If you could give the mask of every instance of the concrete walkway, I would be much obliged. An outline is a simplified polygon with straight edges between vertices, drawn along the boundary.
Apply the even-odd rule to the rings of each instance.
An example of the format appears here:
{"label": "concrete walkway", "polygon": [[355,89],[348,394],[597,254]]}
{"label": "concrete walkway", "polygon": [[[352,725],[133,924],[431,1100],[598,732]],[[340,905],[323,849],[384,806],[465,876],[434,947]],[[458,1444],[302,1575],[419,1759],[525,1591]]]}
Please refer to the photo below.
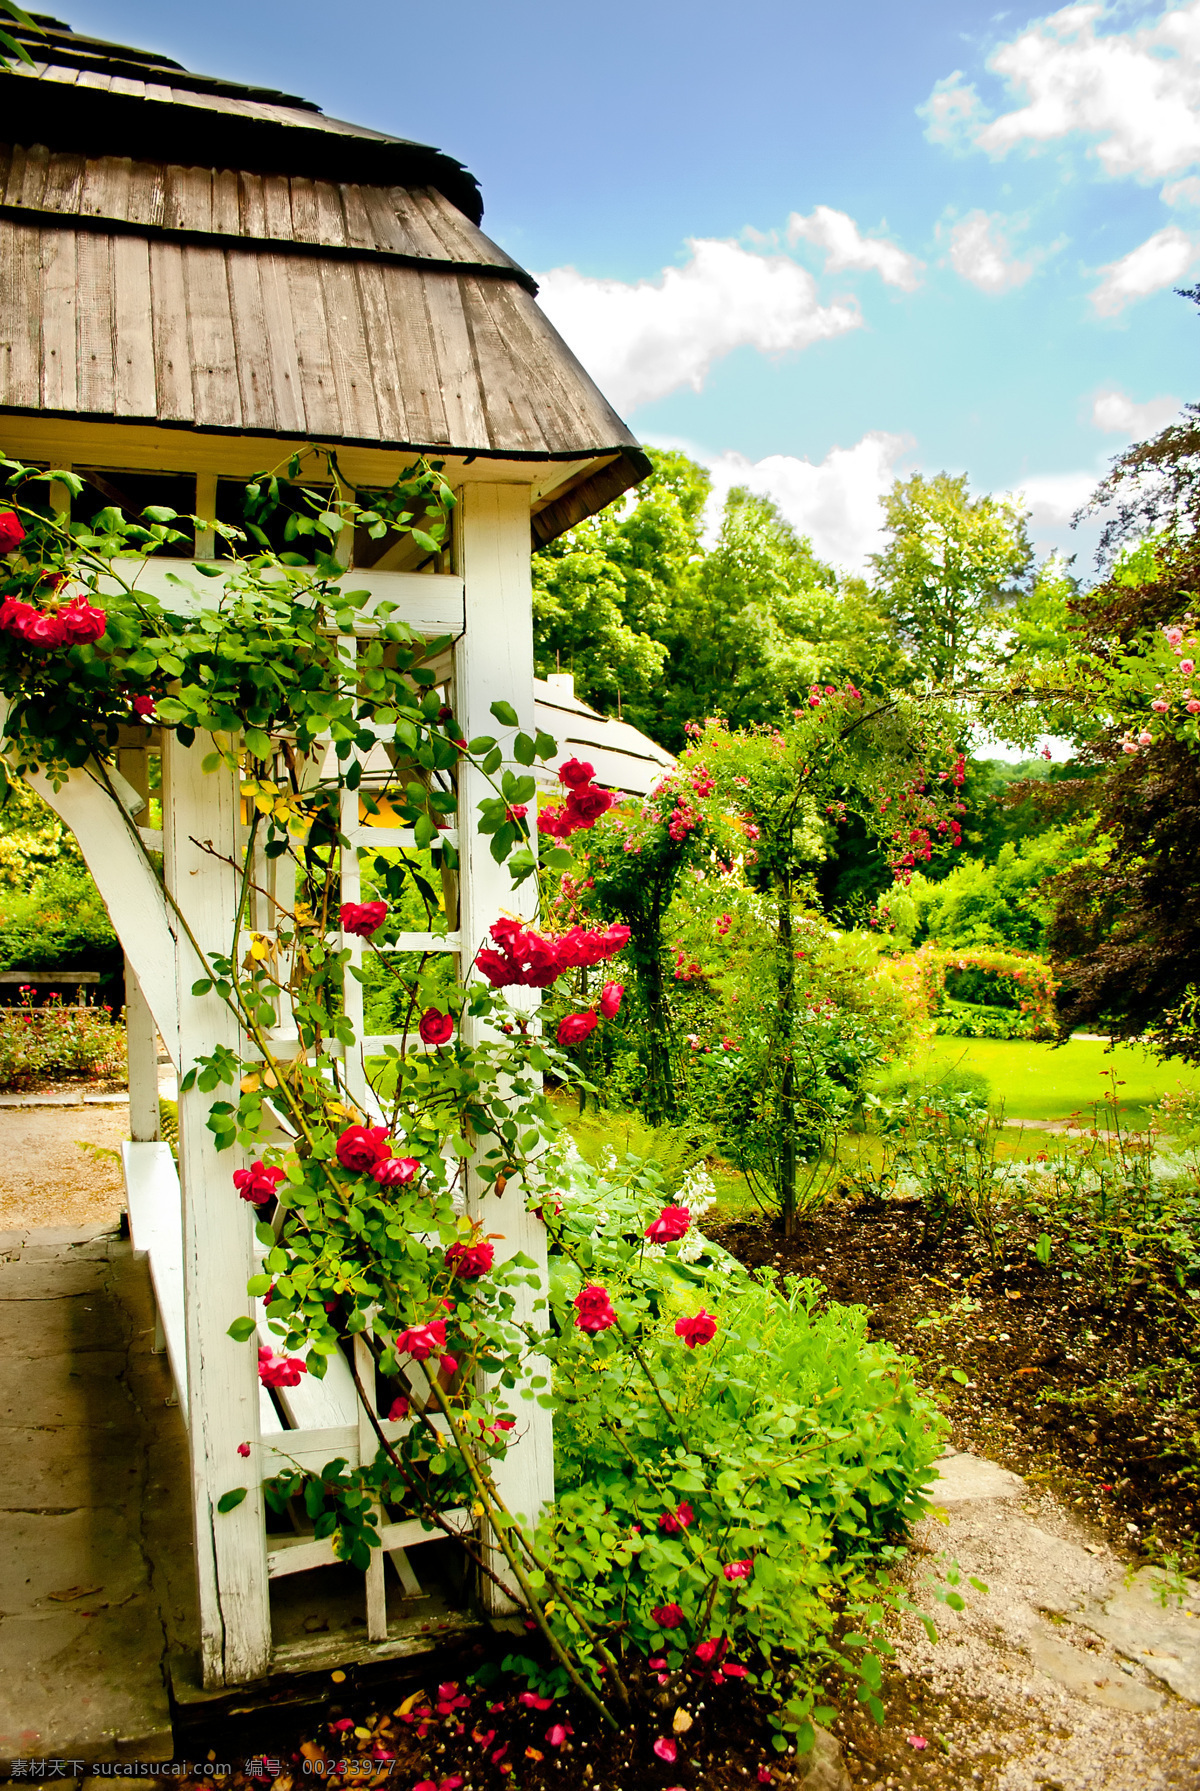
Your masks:
{"label": "concrete walkway", "polygon": [[166,1357],[153,1355],[154,1322],[148,1275],[129,1243],[107,1227],[0,1233],[0,1730],[0,1757],[155,1759],[171,1755],[172,1737],[165,1668],[169,1640],[190,1637],[194,1624],[186,1436],[172,1395]]}

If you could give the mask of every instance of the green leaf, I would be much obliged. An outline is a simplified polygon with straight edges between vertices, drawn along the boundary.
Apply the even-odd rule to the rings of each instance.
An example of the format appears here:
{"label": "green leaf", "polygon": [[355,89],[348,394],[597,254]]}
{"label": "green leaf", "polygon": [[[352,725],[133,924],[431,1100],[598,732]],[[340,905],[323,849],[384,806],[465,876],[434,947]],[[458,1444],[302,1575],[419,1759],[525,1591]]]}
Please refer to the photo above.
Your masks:
{"label": "green leaf", "polygon": [[516,735],[512,745],[512,753],[519,763],[530,767],[534,762],[536,754],[533,740],[526,734],[522,732]]}
{"label": "green leaf", "polygon": [[199,979],[192,985],[191,994],[195,997],[200,997],[205,995],[211,991],[213,984],[211,979]]}
{"label": "green leaf", "polygon": [[244,1487],[239,1487],[226,1492],[218,1499],[217,1510],[220,1514],[226,1514],[239,1506],[246,1498],[248,1489]]}
{"label": "green leaf", "polygon": [[240,1316],[234,1320],[228,1329],[227,1334],[237,1342],[244,1342],[254,1335],[256,1328],[255,1321],[247,1316]]}
{"label": "green leaf", "polygon": [[490,712],[504,727],[517,727],[519,723],[519,717],[512,705],[504,701],[496,701],[491,704]]}

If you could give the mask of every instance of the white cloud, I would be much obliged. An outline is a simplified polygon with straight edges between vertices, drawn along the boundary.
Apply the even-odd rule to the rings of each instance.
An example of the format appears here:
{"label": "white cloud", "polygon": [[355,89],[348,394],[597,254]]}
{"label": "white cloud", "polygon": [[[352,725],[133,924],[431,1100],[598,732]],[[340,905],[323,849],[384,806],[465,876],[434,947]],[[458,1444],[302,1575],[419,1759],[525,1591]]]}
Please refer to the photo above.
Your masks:
{"label": "white cloud", "polygon": [[984,118],[983,108],[973,85],[966,82],[961,70],[935,83],[928,102],[917,108],[918,115],[926,119],[926,137],[931,142],[952,149],[969,148]]}
{"label": "white cloud", "polygon": [[1097,394],[1093,404],[1091,421],[1097,429],[1122,435],[1126,440],[1137,441],[1156,435],[1169,424],[1177,419],[1182,409],[1183,401],[1173,396],[1163,395],[1138,404],[1118,388]]}
{"label": "white cloud", "polygon": [[1164,203],[1175,208],[1193,208],[1200,207],[1200,177],[1188,176],[1165,184],[1160,195]]}
{"label": "white cloud", "polygon": [[745,345],[769,354],[798,350],[860,326],[862,319],[853,300],[821,305],[813,276],[787,256],[753,254],[729,241],[694,239],[689,242],[692,257],[683,268],[666,268],[657,279],[633,283],[586,276],[569,266],[538,275],[541,306],[618,410],[632,409],[684,386],[700,391],[713,362]]}
{"label": "white cloud", "polygon": [[789,216],[786,232],[789,245],[803,239],[825,250],[825,273],[834,274],[849,270],[875,271],[888,284],[912,292],[919,284],[923,264],[894,243],[881,239],[862,236],[855,221],[847,214],[819,204],[808,217],[794,212]]}
{"label": "white cloud", "polygon": [[1033,24],[990,56],[989,65],[1025,103],[988,121],[960,73],[938,83],[922,110],[932,140],[954,145],[966,141],[998,158],[1020,144],[1041,145],[1078,133],[1092,139],[1096,155],[1106,175],[1152,180],[1178,173],[1200,159],[1200,0],[1164,10],[1158,18],[1124,32],[1097,33],[1096,26],[1109,15],[1105,5],[1071,5]]}
{"label": "white cloud", "polygon": [[872,430],[847,450],[836,446],[818,464],[797,456],[772,455],[755,462],[733,451],[715,455],[677,441],[660,445],[681,447],[708,468],[714,482],[706,519],[714,534],[727,493],[732,486],[743,485],[775,502],[788,522],[810,539],[817,556],[854,572],[865,572],[867,555],[882,546],[882,512],[879,500],[890,490],[897,474],[897,464],[913,445],[908,437]]}
{"label": "white cloud", "polygon": [[1029,510],[1031,531],[1035,537],[1061,529],[1090,497],[1102,475],[1088,471],[1033,476],[1024,480],[1014,495],[1023,499]]}
{"label": "white cloud", "polygon": [[1123,257],[1101,268],[1104,278],[1092,293],[1092,306],[1099,316],[1115,316],[1128,304],[1172,285],[1186,274],[1197,254],[1198,243],[1178,226],[1170,225],[1157,232]]}
{"label": "white cloud", "polygon": [[1020,261],[1010,256],[1008,239],[1003,230],[1004,219],[999,215],[974,209],[950,228],[950,260],[957,274],[983,291],[996,294],[1018,287],[1034,273],[1034,260]]}

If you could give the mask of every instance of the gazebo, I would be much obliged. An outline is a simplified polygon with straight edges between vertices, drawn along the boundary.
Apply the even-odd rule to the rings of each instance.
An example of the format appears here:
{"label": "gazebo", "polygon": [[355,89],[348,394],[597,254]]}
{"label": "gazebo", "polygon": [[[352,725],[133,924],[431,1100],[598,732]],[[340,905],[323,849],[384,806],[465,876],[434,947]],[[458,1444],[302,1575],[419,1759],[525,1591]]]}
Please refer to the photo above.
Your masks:
{"label": "gazebo", "polygon": [[[429,639],[453,637],[440,674],[467,738],[492,729],[491,703],[503,697],[527,729],[535,725],[529,553],[638,483],[649,467],[636,442],[537,307],[535,281],[479,230],[482,205],[475,178],[443,152],[333,119],[302,98],[191,73],[161,56],[84,37],[42,17],[40,34],[24,34],[35,64],[0,70],[0,450],[33,465],[73,471],[96,499],[134,511],[160,503],[214,522],[229,519],[233,488],[295,447],[334,449],[343,479],[362,491],[388,486],[416,452],[436,456],[457,498],[451,547],[440,555],[358,539],[347,561],[355,581]],[[316,1464],[376,1447],[342,1357],[324,1379],[269,1395],[256,1383],[251,1353],[226,1335],[232,1316],[257,1316],[242,1288],[255,1267],[251,1212],[228,1197],[231,1152],[217,1157],[197,1090],[180,1094],[178,1164],[159,1140],[155,1032],[180,1071],[232,1034],[230,1013],[212,996],[196,996],[193,945],[220,950],[231,895],[226,870],[245,842],[235,776],[201,771],[203,739],[185,748],[168,729],[130,728],[119,745],[117,786],[127,820],[86,768],[40,790],[75,831],[127,953],[132,1141],[125,1156],[133,1241],[149,1253],[161,1331],[188,1426],[203,1684],[218,1688],[343,1658],[345,1635],[278,1640],[272,1604],[299,1575],[333,1562],[328,1541],[268,1534],[257,1484],[237,1509],[215,1516],[231,1456],[250,1438],[258,1482],[285,1461]],[[460,792],[458,925],[410,946],[456,953],[466,970],[491,918],[515,901],[508,877],[469,826],[479,795],[468,770]],[[388,1607],[385,1553],[408,1595],[420,1590],[408,1552],[427,1536],[416,1523],[389,1525],[365,1579],[366,1659],[412,1649],[419,1625]],[[538,1407],[499,1472],[509,1508],[533,1514],[554,1493],[550,1417]],[[344,812],[343,889],[353,891],[359,852],[381,842],[354,802]],[[542,1228],[508,1209],[501,1248],[546,1263]],[[145,565],[142,587],[159,593],[191,571],[187,555]],[[191,555],[221,578],[214,531],[200,526]],[[161,828],[151,825],[151,792],[161,790]],[[161,882],[133,834],[163,861]]]}

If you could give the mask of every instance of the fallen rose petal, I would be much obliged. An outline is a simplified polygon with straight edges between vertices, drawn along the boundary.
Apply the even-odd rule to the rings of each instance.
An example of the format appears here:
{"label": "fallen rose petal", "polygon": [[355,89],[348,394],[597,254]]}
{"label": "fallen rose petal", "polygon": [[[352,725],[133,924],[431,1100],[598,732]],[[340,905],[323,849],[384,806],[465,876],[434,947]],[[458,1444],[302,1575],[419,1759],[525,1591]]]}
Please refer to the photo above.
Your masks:
{"label": "fallen rose petal", "polygon": [[674,1763],[677,1757],[678,1751],[676,1742],[671,1737],[660,1737],[653,1743],[653,1751],[655,1755],[667,1763]]}
{"label": "fallen rose petal", "polygon": [[924,1750],[928,1745],[928,1741],[924,1737],[913,1734],[906,1737],[908,1745],[918,1750]]}

